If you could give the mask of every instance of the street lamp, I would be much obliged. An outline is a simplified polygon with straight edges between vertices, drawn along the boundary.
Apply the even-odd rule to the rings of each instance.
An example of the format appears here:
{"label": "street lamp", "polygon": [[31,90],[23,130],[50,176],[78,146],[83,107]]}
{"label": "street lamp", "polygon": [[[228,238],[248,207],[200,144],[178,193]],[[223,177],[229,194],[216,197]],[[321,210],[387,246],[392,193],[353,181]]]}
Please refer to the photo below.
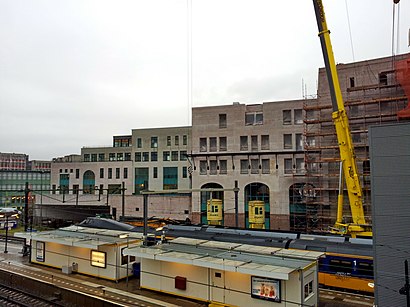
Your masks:
{"label": "street lamp", "polygon": [[7,245],[8,243],[8,230],[9,228],[8,223],[9,217],[18,217],[18,213],[12,212],[3,212],[0,214],[0,218],[6,218],[6,221],[4,226],[6,230],[5,245],[4,253],[8,253]]}

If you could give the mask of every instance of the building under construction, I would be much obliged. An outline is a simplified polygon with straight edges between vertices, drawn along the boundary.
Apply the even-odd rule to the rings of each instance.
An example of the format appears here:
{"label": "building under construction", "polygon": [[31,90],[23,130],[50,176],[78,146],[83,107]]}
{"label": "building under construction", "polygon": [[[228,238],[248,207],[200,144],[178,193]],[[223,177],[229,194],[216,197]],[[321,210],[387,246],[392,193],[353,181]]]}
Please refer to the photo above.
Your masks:
{"label": "building under construction", "polygon": [[[410,54],[402,55],[346,64],[337,64],[337,69],[346,110],[349,119],[352,139],[355,150],[357,164],[362,186],[364,211],[368,222],[371,222],[370,160],[369,155],[368,128],[372,125],[380,125],[410,118],[408,103],[408,92],[410,64]],[[340,157],[335,128],[332,119],[332,109],[330,93],[325,70],[319,69],[317,100],[308,99],[304,105],[304,126],[306,183],[300,186],[296,186],[290,196],[290,226],[292,230],[311,232],[318,230],[324,230],[333,225],[336,217],[338,193],[340,185]],[[346,190],[344,190],[344,222],[351,222],[351,215]]]}

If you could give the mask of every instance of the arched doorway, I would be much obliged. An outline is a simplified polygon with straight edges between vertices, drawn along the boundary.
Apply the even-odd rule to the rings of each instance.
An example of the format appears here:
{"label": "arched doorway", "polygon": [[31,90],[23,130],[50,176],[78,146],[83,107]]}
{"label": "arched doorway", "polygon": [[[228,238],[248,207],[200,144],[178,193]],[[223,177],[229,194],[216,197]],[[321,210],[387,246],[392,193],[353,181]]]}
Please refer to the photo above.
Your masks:
{"label": "arched doorway", "polygon": [[244,192],[245,212],[245,227],[249,229],[249,201],[259,200],[265,202],[265,229],[270,229],[270,201],[269,197],[270,191],[268,185],[261,183],[255,182],[249,184],[245,186]]}
{"label": "arched doorway", "polygon": [[93,171],[89,170],[85,172],[83,176],[83,194],[94,194],[95,190],[95,175]]}
{"label": "arched doorway", "polygon": [[[213,191],[211,196],[211,192],[205,191],[201,191],[201,224],[208,224],[207,215],[207,202],[211,197],[212,196],[212,199],[219,199],[222,201],[222,205],[224,208],[224,195],[223,191]],[[214,183],[207,183],[202,186],[201,189],[221,189],[223,188],[220,184]],[[223,224],[223,219],[222,222]]]}
{"label": "arched doorway", "polygon": [[313,184],[303,183],[295,183],[289,187],[289,201],[290,223],[290,230],[295,231],[307,232],[311,229],[318,228],[318,212],[317,207],[311,200],[315,198],[315,190]]}

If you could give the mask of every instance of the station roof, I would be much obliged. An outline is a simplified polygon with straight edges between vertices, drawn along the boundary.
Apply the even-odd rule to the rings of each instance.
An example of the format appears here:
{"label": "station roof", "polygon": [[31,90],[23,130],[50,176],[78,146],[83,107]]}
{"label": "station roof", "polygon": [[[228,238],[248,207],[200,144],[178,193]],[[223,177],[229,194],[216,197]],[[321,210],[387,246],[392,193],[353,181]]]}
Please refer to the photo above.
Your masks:
{"label": "station roof", "polygon": [[235,272],[279,279],[284,280],[288,280],[291,273],[296,270],[303,270],[313,265],[316,261],[323,253],[319,252],[305,251],[295,251],[272,247],[261,247],[237,243],[230,243],[180,237],[167,243],[149,247],[142,246],[129,248],[124,251],[124,254],[149,259],[193,265],[203,267]]}
{"label": "station roof", "polygon": [[97,249],[100,245],[123,244],[131,241],[142,240],[142,234],[140,233],[123,231],[100,229],[76,226],[68,226],[70,227],[61,228],[57,230],[38,232],[33,232],[15,233],[16,237],[46,242],[51,242],[66,245],[78,247],[92,248]]}

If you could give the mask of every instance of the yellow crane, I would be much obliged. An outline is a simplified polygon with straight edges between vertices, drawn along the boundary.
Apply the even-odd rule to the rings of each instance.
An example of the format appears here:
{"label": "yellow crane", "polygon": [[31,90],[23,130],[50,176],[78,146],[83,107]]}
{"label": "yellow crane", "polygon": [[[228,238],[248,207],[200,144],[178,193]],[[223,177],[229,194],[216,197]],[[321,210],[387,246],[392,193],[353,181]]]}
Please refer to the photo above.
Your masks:
{"label": "yellow crane", "polygon": [[[337,207],[337,218],[332,232],[344,235],[367,237],[372,237],[372,226],[366,222],[364,214],[362,196],[362,190],[357,168],[357,166],[348,119],[345,108],[338,77],[330,37],[330,32],[327,26],[322,0],[313,0],[321,45],[330,91],[333,111],[332,116],[333,122],[335,126],[340,153],[341,165],[341,174]],[[352,217],[352,223],[343,223],[343,187],[342,180],[343,176],[346,185]]]}

